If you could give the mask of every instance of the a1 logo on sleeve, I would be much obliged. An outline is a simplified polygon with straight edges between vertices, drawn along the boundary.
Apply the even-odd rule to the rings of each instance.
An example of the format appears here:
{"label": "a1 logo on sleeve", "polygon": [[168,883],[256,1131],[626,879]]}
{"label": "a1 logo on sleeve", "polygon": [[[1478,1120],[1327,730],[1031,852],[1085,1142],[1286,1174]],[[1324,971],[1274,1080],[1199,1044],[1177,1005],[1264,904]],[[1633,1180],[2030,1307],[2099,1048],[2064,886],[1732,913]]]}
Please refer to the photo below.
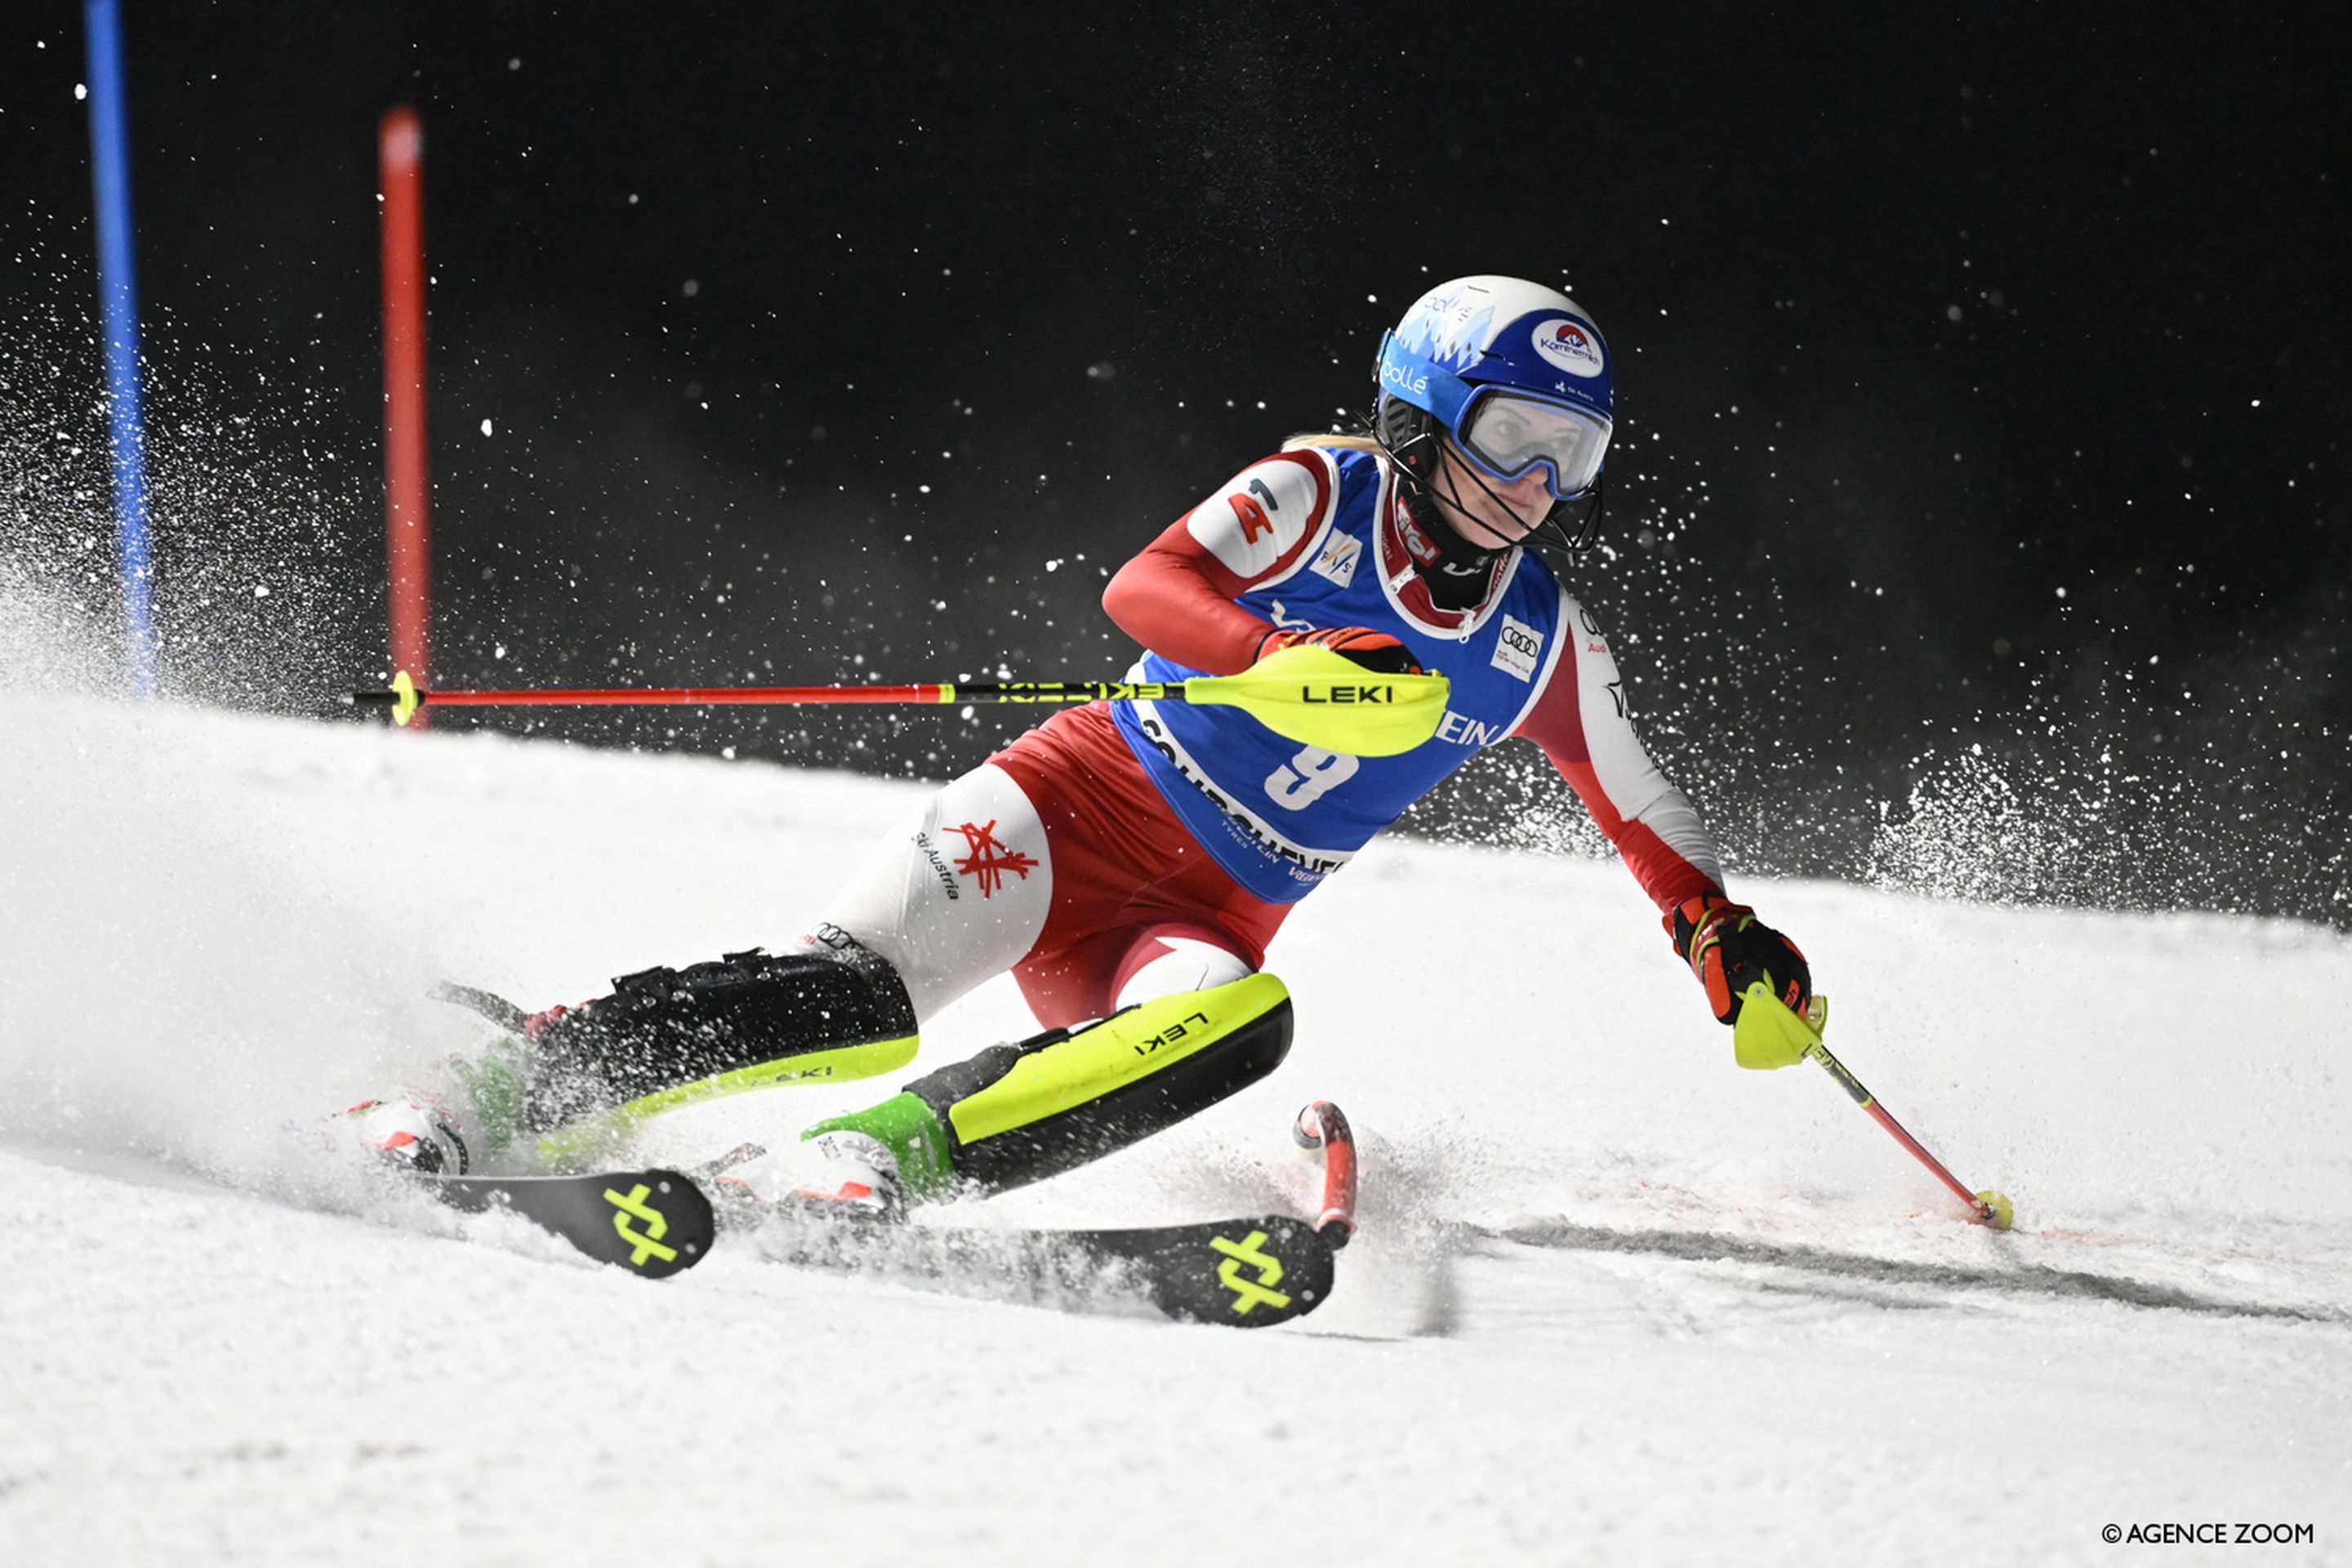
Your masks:
{"label": "a1 logo on sleeve", "polygon": [[1187,516],[1186,526],[1192,537],[1234,574],[1249,580],[1267,574],[1298,544],[1318,518],[1319,488],[1316,470],[1307,462],[1285,456],[1265,461],[1247,469]]}
{"label": "a1 logo on sleeve", "polygon": [[1506,614],[1502,619],[1492,664],[1524,681],[1532,681],[1540,660],[1544,633]]}

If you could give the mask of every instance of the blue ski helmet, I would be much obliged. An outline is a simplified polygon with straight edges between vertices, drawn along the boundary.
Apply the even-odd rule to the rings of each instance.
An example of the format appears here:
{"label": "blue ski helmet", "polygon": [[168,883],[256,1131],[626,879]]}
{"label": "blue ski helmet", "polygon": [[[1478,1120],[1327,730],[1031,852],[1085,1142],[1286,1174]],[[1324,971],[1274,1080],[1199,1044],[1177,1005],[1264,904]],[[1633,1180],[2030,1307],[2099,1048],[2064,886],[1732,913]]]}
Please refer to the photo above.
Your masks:
{"label": "blue ski helmet", "polygon": [[1555,503],[1544,522],[1558,526],[1574,549],[1588,545],[1599,518],[1603,460],[1612,426],[1612,367],[1604,342],[1591,316],[1559,291],[1523,279],[1479,275],[1449,281],[1426,293],[1383,338],[1375,374],[1381,393],[1373,428],[1391,459],[1424,492],[1434,473],[1441,437],[1492,479],[1509,481],[1540,468]]}

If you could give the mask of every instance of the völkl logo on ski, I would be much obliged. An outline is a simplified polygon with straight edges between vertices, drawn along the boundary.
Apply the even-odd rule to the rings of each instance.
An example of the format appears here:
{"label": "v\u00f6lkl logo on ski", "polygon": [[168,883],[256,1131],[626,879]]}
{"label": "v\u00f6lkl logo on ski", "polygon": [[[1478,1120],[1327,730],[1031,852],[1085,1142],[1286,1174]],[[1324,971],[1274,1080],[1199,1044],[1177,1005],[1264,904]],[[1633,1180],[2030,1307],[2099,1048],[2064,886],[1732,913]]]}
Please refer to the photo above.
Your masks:
{"label": "v\u00f6lkl logo on ski", "polygon": [[[650,1191],[647,1185],[638,1183],[626,1196],[608,1187],[603,1196],[617,1209],[613,1218],[614,1228],[623,1240],[632,1246],[631,1266],[642,1268],[649,1258],[667,1263],[676,1261],[677,1249],[660,1244],[668,1228],[665,1215],[646,1202]],[[646,1223],[647,1231],[641,1233],[631,1228],[632,1218]]]}
{"label": "v\u00f6lkl logo on ski", "polygon": [[[1262,1249],[1268,1238],[1265,1230],[1254,1230],[1239,1243],[1223,1237],[1212,1237],[1210,1246],[1226,1258],[1218,1269],[1219,1281],[1235,1295],[1230,1310],[1237,1315],[1245,1315],[1254,1308],[1262,1304],[1276,1310],[1287,1309],[1291,1297],[1271,1289],[1282,1281],[1284,1270],[1279,1260]],[[1258,1273],[1255,1281],[1243,1279],[1240,1272],[1246,1266]]]}

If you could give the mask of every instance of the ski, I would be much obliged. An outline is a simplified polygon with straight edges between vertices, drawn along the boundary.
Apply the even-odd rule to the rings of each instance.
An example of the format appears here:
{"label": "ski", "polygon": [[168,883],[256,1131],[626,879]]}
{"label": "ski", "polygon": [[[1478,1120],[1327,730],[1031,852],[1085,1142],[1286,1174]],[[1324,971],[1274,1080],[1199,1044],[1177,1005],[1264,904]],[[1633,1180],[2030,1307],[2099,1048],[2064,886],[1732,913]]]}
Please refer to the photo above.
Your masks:
{"label": "ski", "polygon": [[866,1274],[930,1289],[1084,1313],[1115,1314],[1148,1310],[1176,1321],[1247,1328],[1265,1327],[1304,1317],[1328,1298],[1336,1278],[1332,1237],[1288,1215],[1264,1215],[1169,1226],[1118,1229],[949,1226],[782,1210],[748,1223],[755,1251],[789,1265]]}
{"label": "ski", "polygon": [[676,1171],[656,1168],[574,1174],[503,1177],[424,1175],[412,1177],[441,1202],[464,1212],[508,1211],[519,1215],[598,1261],[621,1267],[649,1279],[663,1279],[692,1267],[710,1251],[716,1225],[709,1199],[691,1179]]}

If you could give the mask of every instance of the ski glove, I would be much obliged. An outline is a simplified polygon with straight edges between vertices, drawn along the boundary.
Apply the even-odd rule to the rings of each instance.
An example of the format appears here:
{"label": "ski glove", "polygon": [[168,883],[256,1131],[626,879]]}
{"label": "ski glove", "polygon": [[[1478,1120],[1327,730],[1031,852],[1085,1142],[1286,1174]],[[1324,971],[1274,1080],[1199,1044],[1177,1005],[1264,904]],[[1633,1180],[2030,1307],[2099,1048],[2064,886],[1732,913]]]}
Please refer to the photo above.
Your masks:
{"label": "ski glove", "polygon": [[1802,952],[1787,937],[1758,921],[1752,910],[1711,891],[1688,900],[1663,920],[1678,952],[1704,985],[1716,1017],[1727,1026],[1737,1021],[1747,987],[1760,978],[1768,983],[1779,999],[1801,1016],[1811,994],[1810,970]]}
{"label": "ski glove", "polygon": [[1260,639],[1255,657],[1260,658],[1286,647],[1300,646],[1322,646],[1374,672],[1392,675],[1423,673],[1407,647],[1396,637],[1367,627],[1350,626],[1299,631],[1286,629],[1272,629]]}

